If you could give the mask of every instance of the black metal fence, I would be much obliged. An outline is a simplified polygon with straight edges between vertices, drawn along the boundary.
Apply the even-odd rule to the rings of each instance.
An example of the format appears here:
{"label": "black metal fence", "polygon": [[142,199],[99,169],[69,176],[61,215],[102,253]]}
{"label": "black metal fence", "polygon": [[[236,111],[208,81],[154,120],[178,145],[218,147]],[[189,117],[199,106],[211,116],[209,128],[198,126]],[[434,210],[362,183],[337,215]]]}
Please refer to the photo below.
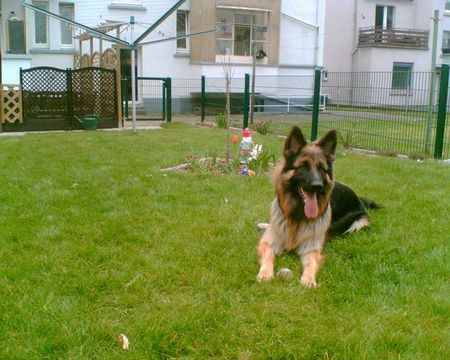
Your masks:
{"label": "black metal fence", "polygon": [[[341,143],[347,146],[375,151],[388,154],[403,154],[414,157],[431,156],[438,158],[450,158],[450,127],[444,115],[439,116],[439,106],[446,108],[447,101],[441,96],[445,88],[445,76],[447,69],[444,64],[440,73],[411,72],[399,73],[390,72],[332,73],[323,74],[317,70],[314,76],[259,76],[255,78],[253,91],[250,75],[243,78],[233,78],[230,85],[231,113],[231,123],[236,126],[252,126],[257,127],[262,123],[269,123],[272,132],[287,133],[293,123],[297,123],[313,139],[331,128],[338,130]],[[171,79],[171,98],[166,100],[171,103],[171,112],[187,117],[196,117],[203,121],[214,121],[217,114],[225,114],[226,84],[224,78],[210,78],[202,77],[198,79]],[[252,94],[254,92],[254,104],[252,107]]]}
{"label": "black metal fence", "polygon": [[[170,120],[170,116],[172,112],[171,106],[173,101],[167,101],[168,98],[171,98],[170,92],[171,88],[170,82],[171,78],[151,77],[137,77],[135,87],[137,103],[136,104],[136,112],[138,120],[159,120]],[[122,77],[122,111],[125,118],[130,120],[131,116],[131,101],[132,97],[131,90],[131,78],[127,77]]]}
{"label": "black metal fence", "polygon": [[99,68],[86,68],[75,70],[66,70],[50,67],[37,67],[20,71],[20,80],[22,88],[23,123],[4,124],[3,131],[24,131],[81,129],[83,125],[75,118],[87,115],[96,115],[99,120],[97,126],[101,128],[118,127],[117,108],[116,75],[114,70],[110,70]]}

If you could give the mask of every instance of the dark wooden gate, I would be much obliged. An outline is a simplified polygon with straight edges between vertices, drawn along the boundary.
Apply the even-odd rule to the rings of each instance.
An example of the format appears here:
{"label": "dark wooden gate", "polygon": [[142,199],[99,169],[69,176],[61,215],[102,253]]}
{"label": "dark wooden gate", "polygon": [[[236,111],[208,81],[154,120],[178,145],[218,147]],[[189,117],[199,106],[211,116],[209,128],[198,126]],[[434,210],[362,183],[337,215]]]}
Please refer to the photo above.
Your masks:
{"label": "dark wooden gate", "polygon": [[76,70],[69,69],[65,70],[49,67],[37,67],[20,71],[20,77],[22,92],[23,124],[5,124],[3,131],[29,131],[82,129],[81,125],[74,116],[95,115],[99,118],[98,128],[110,128],[118,126],[117,109],[116,75],[114,70],[93,67]]}

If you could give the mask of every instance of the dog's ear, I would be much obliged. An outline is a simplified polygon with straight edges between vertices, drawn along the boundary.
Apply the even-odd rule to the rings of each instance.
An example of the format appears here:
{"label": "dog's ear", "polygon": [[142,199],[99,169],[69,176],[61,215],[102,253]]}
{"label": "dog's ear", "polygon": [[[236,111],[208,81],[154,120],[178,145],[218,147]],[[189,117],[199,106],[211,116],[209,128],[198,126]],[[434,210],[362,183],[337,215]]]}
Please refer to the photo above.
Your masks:
{"label": "dog's ear", "polygon": [[285,142],[283,154],[286,159],[287,159],[300,153],[300,152],[307,143],[300,128],[294,125]]}
{"label": "dog's ear", "polygon": [[337,134],[336,130],[331,130],[325,135],[321,138],[317,144],[317,146],[321,147],[327,157],[334,159],[335,152],[337,144]]}

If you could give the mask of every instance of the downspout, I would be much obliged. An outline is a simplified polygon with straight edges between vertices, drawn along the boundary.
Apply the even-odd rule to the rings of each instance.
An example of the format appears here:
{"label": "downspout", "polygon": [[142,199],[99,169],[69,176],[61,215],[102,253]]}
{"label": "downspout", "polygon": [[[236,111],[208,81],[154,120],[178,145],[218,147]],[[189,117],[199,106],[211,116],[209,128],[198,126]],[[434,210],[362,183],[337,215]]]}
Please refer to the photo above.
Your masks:
{"label": "downspout", "polygon": [[319,28],[320,30],[319,23],[319,0],[316,0],[316,36],[315,43],[314,62],[314,68],[317,69],[318,63],[319,42]]}

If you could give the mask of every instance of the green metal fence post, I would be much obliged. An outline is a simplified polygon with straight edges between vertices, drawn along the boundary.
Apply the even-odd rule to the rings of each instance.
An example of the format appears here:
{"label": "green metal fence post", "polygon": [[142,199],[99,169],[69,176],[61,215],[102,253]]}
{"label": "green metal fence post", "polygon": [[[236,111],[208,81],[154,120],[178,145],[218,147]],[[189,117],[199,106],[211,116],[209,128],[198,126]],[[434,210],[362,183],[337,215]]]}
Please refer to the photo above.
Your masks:
{"label": "green metal fence post", "polygon": [[448,95],[449,73],[449,66],[444,64],[441,67],[440,79],[439,98],[437,120],[435,139],[434,158],[437,159],[441,159],[442,157],[443,145],[445,129],[445,125],[447,113],[447,99]]}
{"label": "green metal fence post", "polygon": [[311,130],[311,141],[315,141],[317,139],[318,129],[319,115],[320,95],[321,75],[321,71],[319,70],[315,70],[314,82],[313,99],[312,123]]}
{"label": "green metal fence post", "polygon": [[201,123],[203,123],[205,119],[205,106],[206,96],[205,92],[206,86],[206,79],[204,75],[202,75],[201,78]]}
{"label": "green metal fence post", "polygon": [[71,71],[68,67],[66,70],[66,84],[67,94],[66,92],[67,100],[67,108],[68,124],[70,129],[72,130],[73,128],[73,118],[74,114],[73,109],[73,102],[72,81],[72,73]]}
{"label": "green metal fence post", "polygon": [[245,75],[244,92],[244,97],[243,118],[243,127],[244,129],[248,127],[249,113],[250,92],[250,76],[247,72]]}
{"label": "green metal fence post", "polygon": [[172,98],[171,91],[172,93],[171,79],[169,76],[166,80],[166,89],[167,93],[166,100],[167,104],[166,105],[167,110],[166,112],[167,118],[167,122],[171,122],[172,120]]}
{"label": "green metal fence post", "polygon": [[165,122],[166,120],[166,85],[166,81],[163,81],[162,84],[162,118]]}

